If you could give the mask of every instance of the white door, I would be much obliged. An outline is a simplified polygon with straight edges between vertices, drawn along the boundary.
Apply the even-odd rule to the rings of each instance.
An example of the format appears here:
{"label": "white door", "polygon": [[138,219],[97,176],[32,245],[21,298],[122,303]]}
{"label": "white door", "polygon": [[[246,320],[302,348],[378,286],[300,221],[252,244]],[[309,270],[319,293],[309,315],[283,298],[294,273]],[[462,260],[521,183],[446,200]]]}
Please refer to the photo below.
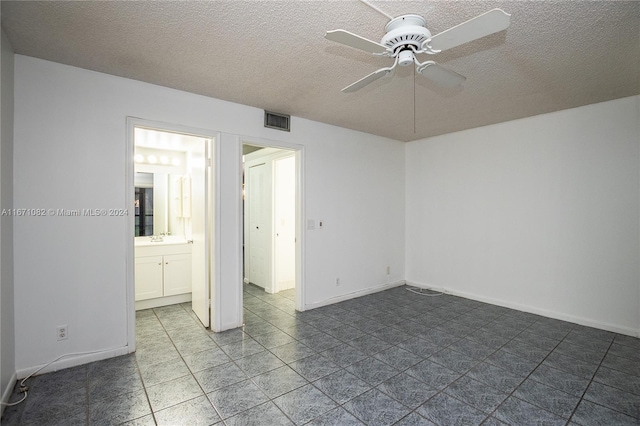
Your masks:
{"label": "white door", "polygon": [[192,169],[190,184],[190,215],[192,233],[189,239],[193,241],[192,254],[192,309],[205,327],[210,327],[210,263],[206,260],[210,259],[209,252],[210,243],[207,238],[212,223],[208,219],[211,213],[209,208],[210,192],[211,166],[212,162],[210,157],[211,147],[211,140],[206,140],[201,149],[193,153],[193,160],[196,165]]}
{"label": "white door", "polygon": [[274,216],[275,238],[274,262],[275,292],[295,288],[295,243],[296,239],[295,232],[295,155],[274,160]]}
{"label": "white door", "polygon": [[249,272],[250,282],[264,288],[269,288],[268,278],[269,252],[270,254],[268,227],[269,207],[267,197],[271,194],[266,186],[267,182],[266,165],[264,163],[248,167],[248,174],[247,178],[248,184],[248,208],[249,230],[248,252],[250,263]]}

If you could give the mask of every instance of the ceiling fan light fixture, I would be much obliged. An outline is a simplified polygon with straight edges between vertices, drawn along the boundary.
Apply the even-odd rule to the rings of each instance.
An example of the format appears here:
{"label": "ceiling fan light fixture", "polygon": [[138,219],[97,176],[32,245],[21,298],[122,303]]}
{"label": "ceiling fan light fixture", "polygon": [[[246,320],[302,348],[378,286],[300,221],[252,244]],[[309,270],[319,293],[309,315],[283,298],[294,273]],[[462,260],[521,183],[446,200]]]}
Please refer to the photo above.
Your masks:
{"label": "ceiling fan light fixture", "polygon": [[[342,29],[328,31],[325,36],[329,40],[371,53],[377,56],[386,56],[396,59],[391,67],[381,68],[341,90],[346,93],[356,91],[378,79],[391,74],[397,65],[405,67],[415,63],[417,72],[444,87],[453,87],[462,84],[467,78],[432,61],[420,62],[416,59],[416,54],[436,54],[444,50],[452,48],[509,28],[511,15],[500,9],[494,9],[433,36],[426,27],[426,21],[422,16],[414,14],[407,14],[391,19],[385,27],[386,34],[378,43]],[[364,3],[378,10],[366,0],[360,0]]]}
{"label": "ceiling fan light fixture", "polygon": [[413,64],[415,60],[415,56],[411,50],[404,50],[398,53],[398,65],[403,66],[408,66]]}
{"label": "ceiling fan light fixture", "polygon": [[410,45],[415,47],[417,50],[421,49],[422,44],[432,36],[426,26],[426,20],[421,16],[413,14],[408,14],[397,17],[390,21],[385,27],[386,34],[383,37],[380,44],[384,45],[392,51],[396,51],[400,48],[405,48]]}

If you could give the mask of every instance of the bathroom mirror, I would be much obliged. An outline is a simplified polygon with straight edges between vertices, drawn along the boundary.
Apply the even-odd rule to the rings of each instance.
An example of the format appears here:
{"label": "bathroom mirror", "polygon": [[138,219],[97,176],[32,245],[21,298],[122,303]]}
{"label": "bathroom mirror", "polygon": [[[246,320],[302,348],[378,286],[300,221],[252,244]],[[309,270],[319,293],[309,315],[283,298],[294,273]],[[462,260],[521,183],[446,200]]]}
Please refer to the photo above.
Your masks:
{"label": "bathroom mirror", "polygon": [[185,223],[190,217],[190,196],[191,190],[189,177],[179,174],[173,174],[154,172],[136,172],[134,177],[135,195],[135,237],[163,235],[185,236]]}
{"label": "bathroom mirror", "polygon": [[158,235],[169,232],[168,223],[168,175],[165,173],[158,173],[136,172],[134,177],[135,195],[135,237]]}

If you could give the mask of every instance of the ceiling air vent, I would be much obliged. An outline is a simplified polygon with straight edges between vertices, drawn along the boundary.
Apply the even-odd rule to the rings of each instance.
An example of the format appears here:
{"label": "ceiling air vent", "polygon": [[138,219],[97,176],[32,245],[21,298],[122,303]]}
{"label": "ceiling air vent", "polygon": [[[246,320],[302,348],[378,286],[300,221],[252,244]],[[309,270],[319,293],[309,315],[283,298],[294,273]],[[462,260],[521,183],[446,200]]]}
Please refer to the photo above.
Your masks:
{"label": "ceiling air vent", "polygon": [[290,116],[288,115],[276,113],[265,111],[264,118],[264,127],[285,131],[290,131]]}

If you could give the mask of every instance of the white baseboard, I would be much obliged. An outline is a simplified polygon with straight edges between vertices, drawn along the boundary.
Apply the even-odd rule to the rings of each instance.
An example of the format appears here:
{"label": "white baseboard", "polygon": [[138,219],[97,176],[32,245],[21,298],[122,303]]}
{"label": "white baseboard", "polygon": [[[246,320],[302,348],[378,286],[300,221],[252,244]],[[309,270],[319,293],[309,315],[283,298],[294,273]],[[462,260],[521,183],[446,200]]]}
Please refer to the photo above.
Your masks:
{"label": "white baseboard", "polygon": [[135,302],[135,311],[141,310],[182,303],[189,302],[192,300],[192,293],[186,293],[184,294],[161,297],[157,298],[138,301]]}
{"label": "white baseboard", "polygon": [[16,380],[24,378],[37,371],[37,375],[43,374],[90,363],[91,362],[98,361],[127,354],[131,352],[129,346],[123,346],[123,347],[101,351],[89,352],[73,354],[68,354],[68,357],[65,357],[53,362],[44,368],[42,366],[47,364],[20,369],[16,372],[17,376]]}
{"label": "white baseboard", "polygon": [[[14,372],[11,377],[7,384],[7,385],[2,394],[0,401],[4,403],[8,403],[9,400],[15,386],[16,382],[18,378],[17,372]],[[6,406],[0,404],[0,417],[1,417]]]}
{"label": "white baseboard", "polygon": [[585,318],[531,306],[494,298],[482,296],[472,293],[453,290],[446,288],[434,286],[422,283],[407,281],[407,285],[428,289],[448,294],[491,304],[547,317],[586,326],[635,337],[640,337],[640,330]]}
{"label": "white baseboard", "polygon": [[351,299],[375,293],[386,290],[392,288],[404,285],[406,281],[403,280],[395,282],[387,283],[377,286],[368,288],[345,294],[320,301],[304,304],[304,310],[308,310],[332,304]]}

